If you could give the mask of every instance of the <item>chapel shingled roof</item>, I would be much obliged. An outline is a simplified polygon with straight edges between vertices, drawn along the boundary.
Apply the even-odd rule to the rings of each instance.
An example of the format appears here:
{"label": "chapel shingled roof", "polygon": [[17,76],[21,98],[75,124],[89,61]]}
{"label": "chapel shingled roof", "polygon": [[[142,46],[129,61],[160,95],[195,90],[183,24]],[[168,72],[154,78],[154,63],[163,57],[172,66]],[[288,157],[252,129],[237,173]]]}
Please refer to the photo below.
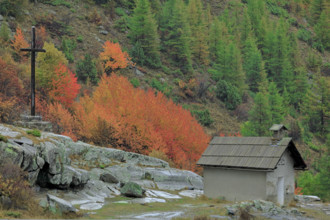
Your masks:
{"label": "chapel shingled roof", "polygon": [[291,138],[284,138],[274,144],[274,140],[270,137],[214,137],[200,159],[197,164],[204,166],[210,166],[232,168],[254,169],[263,170],[271,170],[275,169],[279,161],[286,149],[288,149],[294,160],[294,169],[304,169],[307,167]]}

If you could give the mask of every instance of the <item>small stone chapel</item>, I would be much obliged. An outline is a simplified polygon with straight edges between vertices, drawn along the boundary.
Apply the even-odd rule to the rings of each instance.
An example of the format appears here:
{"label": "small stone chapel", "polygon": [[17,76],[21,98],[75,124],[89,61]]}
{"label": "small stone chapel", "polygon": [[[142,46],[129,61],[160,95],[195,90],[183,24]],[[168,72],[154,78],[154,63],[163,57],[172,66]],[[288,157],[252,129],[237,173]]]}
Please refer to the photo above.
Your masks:
{"label": "small stone chapel", "polygon": [[294,175],[294,170],[303,170],[307,167],[291,138],[284,137],[287,129],[284,125],[276,124],[269,129],[273,132],[273,137],[214,137],[200,159],[197,164],[203,166],[204,182],[204,193],[207,197],[214,198],[222,197],[227,200],[232,201],[237,201],[261,199],[279,203],[280,205],[287,204],[293,199],[295,186]]}

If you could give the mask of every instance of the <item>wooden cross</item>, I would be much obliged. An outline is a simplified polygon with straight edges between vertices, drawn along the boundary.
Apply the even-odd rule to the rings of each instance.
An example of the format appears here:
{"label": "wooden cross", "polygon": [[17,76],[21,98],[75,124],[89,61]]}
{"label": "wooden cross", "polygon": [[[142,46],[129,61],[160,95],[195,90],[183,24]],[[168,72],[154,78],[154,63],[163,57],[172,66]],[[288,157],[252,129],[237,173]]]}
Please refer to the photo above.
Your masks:
{"label": "wooden cross", "polygon": [[22,48],[19,50],[24,51],[31,52],[31,116],[35,116],[35,64],[36,52],[45,52],[47,51],[43,49],[39,49],[35,48],[36,43],[34,42],[36,41],[35,36],[35,28],[36,27],[32,26],[32,35],[31,44],[31,48]]}

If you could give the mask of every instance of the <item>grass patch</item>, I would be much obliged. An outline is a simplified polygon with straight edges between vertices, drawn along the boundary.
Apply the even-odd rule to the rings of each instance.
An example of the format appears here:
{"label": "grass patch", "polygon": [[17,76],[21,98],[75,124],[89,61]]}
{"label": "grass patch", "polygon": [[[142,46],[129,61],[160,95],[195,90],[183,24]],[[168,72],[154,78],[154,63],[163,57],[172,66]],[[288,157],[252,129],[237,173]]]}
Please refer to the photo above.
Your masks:
{"label": "grass patch", "polygon": [[5,136],[1,135],[0,136],[0,141],[7,143],[8,141],[8,140]]}
{"label": "grass patch", "polygon": [[137,215],[145,213],[157,212],[181,211],[185,212],[183,218],[177,218],[182,219],[188,218],[199,219],[196,217],[208,217],[211,215],[219,215],[226,216],[225,204],[216,203],[218,201],[211,199],[206,199],[202,197],[194,199],[192,198],[185,198],[179,199],[169,200],[165,203],[136,204],[114,203],[120,201],[128,201],[131,199],[121,196],[113,198],[106,200],[109,202],[102,209],[95,211],[98,212],[94,215],[89,216],[94,219],[128,218],[132,215]]}
{"label": "grass patch", "polygon": [[32,129],[34,130],[27,130],[26,133],[30,135],[32,135],[36,137],[41,137],[41,134],[40,130],[36,129]]}

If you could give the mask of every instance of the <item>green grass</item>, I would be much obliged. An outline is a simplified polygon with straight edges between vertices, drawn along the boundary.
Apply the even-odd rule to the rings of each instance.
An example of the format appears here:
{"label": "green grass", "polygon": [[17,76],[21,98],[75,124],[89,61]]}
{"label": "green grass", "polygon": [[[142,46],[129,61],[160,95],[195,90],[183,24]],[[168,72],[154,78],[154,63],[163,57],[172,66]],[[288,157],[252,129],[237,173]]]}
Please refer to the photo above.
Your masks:
{"label": "green grass", "polygon": [[94,215],[90,215],[90,218],[95,219],[102,219],[121,218],[125,217],[129,218],[130,215],[137,215],[145,213],[154,212],[184,211],[185,213],[184,218],[192,218],[196,216],[202,216],[219,215],[224,216],[226,215],[226,211],[224,207],[227,203],[219,200],[213,199],[209,199],[205,197],[201,197],[196,199],[188,198],[177,199],[169,200],[165,203],[136,204],[132,204],[114,203],[120,201],[127,201],[131,199],[124,197],[120,196],[106,200],[109,202],[102,209],[95,211],[98,212]]}
{"label": "green grass", "polygon": [[26,133],[32,135],[36,137],[41,137],[41,133],[40,130],[36,129],[32,129],[34,130],[27,130]]}

